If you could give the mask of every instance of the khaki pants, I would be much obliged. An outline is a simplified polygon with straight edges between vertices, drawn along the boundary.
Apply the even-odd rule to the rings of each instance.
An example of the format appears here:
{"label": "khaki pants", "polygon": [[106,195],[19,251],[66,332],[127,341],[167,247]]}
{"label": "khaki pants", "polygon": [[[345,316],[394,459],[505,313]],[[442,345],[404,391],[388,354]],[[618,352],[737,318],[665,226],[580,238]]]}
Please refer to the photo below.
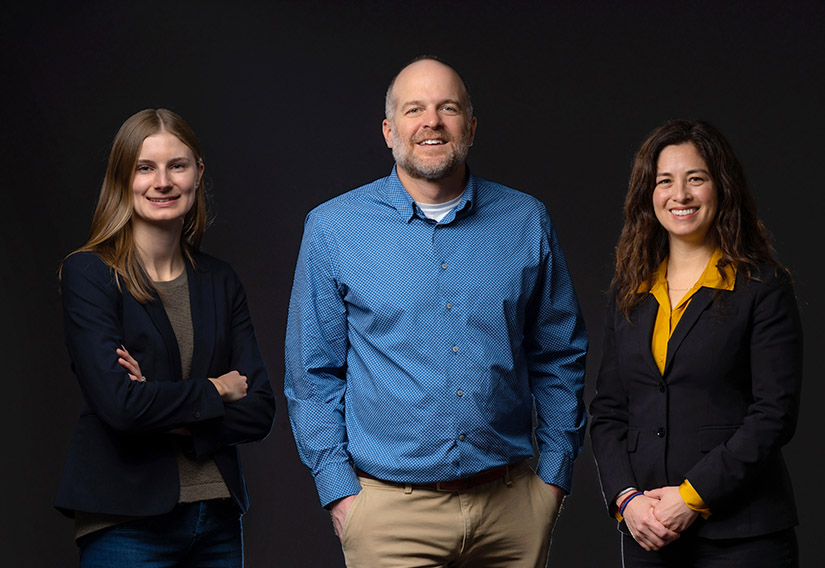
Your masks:
{"label": "khaki pants", "polygon": [[552,529],[560,506],[547,485],[525,463],[513,467],[508,476],[464,491],[444,492],[416,486],[407,486],[359,477],[362,489],[351,506],[342,531],[341,539],[347,568],[422,568],[426,567],[544,568],[546,564]]}

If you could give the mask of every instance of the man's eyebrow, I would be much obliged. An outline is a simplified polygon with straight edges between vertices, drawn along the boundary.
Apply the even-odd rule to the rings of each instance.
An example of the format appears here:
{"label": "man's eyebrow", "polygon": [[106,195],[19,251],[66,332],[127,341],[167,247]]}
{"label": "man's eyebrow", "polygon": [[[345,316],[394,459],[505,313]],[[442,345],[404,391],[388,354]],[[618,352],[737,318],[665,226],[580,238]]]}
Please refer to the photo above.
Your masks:
{"label": "man's eyebrow", "polygon": [[[410,100],[405,102],[401,104],[401,109],[409,106],[426,106],[426,102],[419,100]],[[454,99],[448,98],[450,99],[445,99],[438,102],[436,106],[440,106],[444,104],[450,104],[458,106],[462,106],[461,100]]]}

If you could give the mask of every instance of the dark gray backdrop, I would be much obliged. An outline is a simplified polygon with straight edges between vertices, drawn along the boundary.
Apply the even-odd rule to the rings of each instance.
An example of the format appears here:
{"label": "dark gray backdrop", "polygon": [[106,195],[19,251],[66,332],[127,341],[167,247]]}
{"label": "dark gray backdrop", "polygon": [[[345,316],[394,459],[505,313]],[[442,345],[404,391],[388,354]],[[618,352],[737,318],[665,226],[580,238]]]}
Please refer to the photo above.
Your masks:
{"label": "dark gray backdrop", "polygon": [[[55,270],[61,258],[85,240],[112,136],[125,118],[141,108],[164,106],[178,111],[193,125],[205,149],[219,217],[206,236],[204,250],[230,261],[245,282],[260,344],[280,400],[276,425],[266,442],[242,449],[253,505],[245,521],[247,566],[315,567],[342,566],[340,552],[309,475],[298,460],[281,395],[286,308],[304,213],[323,200],[388,173],[393,162],[380,134],[384,91],[391,76],[413,56],[437,53],[462,71],[473,93],[480,128],[469,159],[475,173],[532,193],[545,201],[558,228],[591,334],[587,398],[591,397],[601,342],[601,307],[611,271],[611,255],[620,227],[623,196],[632,154],[646,133],[668,118],[707,118],[729,136],[744,164],[783,262],[794,271],[806,336],[806,378],[799,433],[787,449],[801,512],[800,540],[804,566],[821,557],[818,525],[824,509],[821,476],[810,464],[821,461],[821,365],[823,304],[816,291],[822,277],[823,149],[825,78],[824,2],[395,2],[37,2],[5,8],[0,25],[2,97],[2,289],[3,466],[2,558],[7,566],[71,566],[77,563],[71,524],[50,507],[80,401],[64,345]],[[574,491],[557,526],[551,557],[553,566],[619,567],[617,532],[603,511],[589,445],[577,463]]]}

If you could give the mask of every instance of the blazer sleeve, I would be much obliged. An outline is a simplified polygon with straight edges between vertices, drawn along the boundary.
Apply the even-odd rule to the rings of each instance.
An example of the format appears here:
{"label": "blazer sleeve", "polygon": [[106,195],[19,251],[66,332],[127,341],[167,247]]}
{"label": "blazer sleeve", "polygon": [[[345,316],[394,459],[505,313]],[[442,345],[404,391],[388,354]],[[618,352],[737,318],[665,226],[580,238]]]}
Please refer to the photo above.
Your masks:
{"label": "blazer sleeve", "polygon": [[266,368],[257,343],[245,292],[236,274],[226,265],[227,274],[222,299],[231,306],[230,341],[230,360],[228,369],[219,369],[218,375],[234,370],[247,377],[248,388],[247,396],[237,401],[224,404],[224,415],[221,420],[196,425],[192,429],[194,449],[197,456],[207,455],[222,447],[263,440],[269,433],[275,417],[275,398]]}
{"label": "blazer sleeve", "polygon": [[763,274],[763,282],[754,282],[749,285],[756,290],[751,310],[750,355],[751,388],[752,398],[741,425],[729,439],[711,450],[685,475],[711,511],[723,508],[726,502],[747,488],[759,476],[764,464],[778,453],[794,434],[798,415],[802,375],[802,330],[793,290],[791,284]]}
{"label": "blazer sleeve", "polygon": [[121,316],[123,296],[129,293],[120,291],[108,266],[96,254],[84,252],[71,255],[63,264],[61,286],[66,341],[74,371],[80,384],[88,410],[95,413],[105,423],[118,432],[160,432],[224,416],[224,406],[214,386],[207,379],[187,381],[131,381],[126,372],[117,362],[118,357],[115,350],[124,343]]}
{"label": "blazer sleeve", "polygon": [[590,404],[591,422],[591,439],[592,449],[596,462],[604,499],[610,515],[614,512],[614,503],[619,493],[628,487],[639,487],[633,471],[627,451],[628,439],[628,397],[619,372],[615,333],[616,318],[624,317],[617,311],[614,295],[611,291],[605,318],[602,353],[596,384],[596,393]]}

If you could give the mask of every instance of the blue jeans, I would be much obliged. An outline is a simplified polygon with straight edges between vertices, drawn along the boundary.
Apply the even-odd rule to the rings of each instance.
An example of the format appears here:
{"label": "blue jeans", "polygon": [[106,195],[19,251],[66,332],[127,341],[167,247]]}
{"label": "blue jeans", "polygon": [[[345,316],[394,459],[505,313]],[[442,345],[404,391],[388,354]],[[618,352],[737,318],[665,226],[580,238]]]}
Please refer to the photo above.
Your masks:
{"label": "blue jeans", "polygon": [[162,515],[137,519],[98,531],[79,539],[80,568],[133,568],[137,567],[166,568],[242,568],[243,562],[242,529],[240,513],[232,502],[224,499],[191,503],[180,503],[170,512]]}

